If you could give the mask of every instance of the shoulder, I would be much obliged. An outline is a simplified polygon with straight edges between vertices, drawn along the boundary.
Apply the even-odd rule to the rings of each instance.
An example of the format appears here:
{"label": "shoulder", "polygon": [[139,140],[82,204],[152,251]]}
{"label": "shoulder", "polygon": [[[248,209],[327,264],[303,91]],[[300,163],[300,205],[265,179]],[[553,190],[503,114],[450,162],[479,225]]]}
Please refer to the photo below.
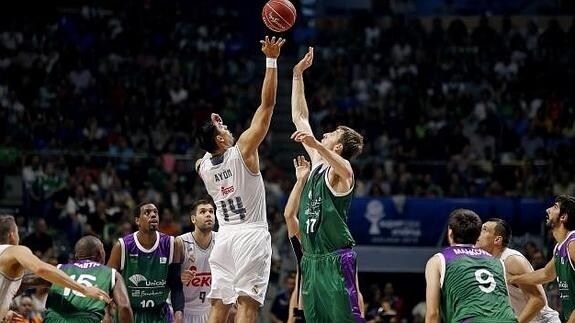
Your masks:
{"label": "shoulder", "polygon": [[190,232],[189,232],[182,234],[176,237],[182,240],[182,241],[191,242],[189,241],[193,240]]}

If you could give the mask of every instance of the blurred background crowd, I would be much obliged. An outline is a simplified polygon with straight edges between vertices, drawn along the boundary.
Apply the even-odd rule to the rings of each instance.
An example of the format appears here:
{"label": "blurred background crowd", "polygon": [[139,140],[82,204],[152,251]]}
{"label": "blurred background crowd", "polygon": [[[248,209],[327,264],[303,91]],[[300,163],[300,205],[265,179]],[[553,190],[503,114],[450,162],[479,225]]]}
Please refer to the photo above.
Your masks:
{"label": "blurred background crowd", "polygon": [[[237,137],[258,105],[264,67],[258,41],[264,34],[258,12],[264,2],[242,6],[232,1],[126,1],[123,6],[89,5],[75,7],[67,4],[27,17],[4,12],[0,30],[0,193],[5,205],[19,205],[17,218],[23,243],[49,263],[66,262],[71,244],[84,234],[98,235],[109,249],[117,237],[133,231],[130,209],[142,199],[160,206],[161,231],[174,235],[189,230],[188,206],[205,192],[192,167],[202,153],[195,143],[195,131],[211,112],[219,112]],[[418,15],[419,2],[408,0],[373,1],[376,15],[349,9],[320,17],[302,16],[300,26],[290,33],[280,63],[277,116],[288,116],[292,66],[310,44],[315,47],[315,66],[306,75],[306,91],[317,136],[343,123],[361,131],[366,140],[365,151],[355,163],[357,180],[356,196],[483,197],[541,197],[575,193],[574,158],[570,152],[575,148],[575,111],[573,85],[575,81],[575,19],[561,15],[572,9],[560,2],[534,15],[490,15],[475,12],[472,16],[451,17],[449,12],[428,16]],[[260,152],[267,192],[268,216],[275,249],[270,297],[271,312],[279,319],[283,314],[281,289],[291,287],[291,253],[283,224],[282,205],[294,177],[288,160],[299,150],[285,140],[293,129],[280,126],[276,119]],[[362,282],[370,322],[421,322],[421,303],[413,299],[405,301],[393,281]],[[530,242],[524,246],[535,268],[547,262],[547,247]],[[42,289],[20,299],[21,311],[41,311]],[[300,12],[313,1],[294,1]]]}

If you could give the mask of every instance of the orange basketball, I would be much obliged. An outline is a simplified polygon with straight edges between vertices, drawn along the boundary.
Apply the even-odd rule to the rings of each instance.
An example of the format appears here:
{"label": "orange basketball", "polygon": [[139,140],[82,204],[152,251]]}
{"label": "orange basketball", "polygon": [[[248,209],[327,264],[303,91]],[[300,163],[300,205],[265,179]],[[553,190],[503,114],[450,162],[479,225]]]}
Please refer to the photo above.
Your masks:
{"label": "orange basketball", "polygon": [[297,15],[296,10],[292,3],[288,0],[269,0],[264,6],[262,12],[262,18],[265,25],[271,30],[275,32],[282,32],[286,31],[292,27],[295,22]]}

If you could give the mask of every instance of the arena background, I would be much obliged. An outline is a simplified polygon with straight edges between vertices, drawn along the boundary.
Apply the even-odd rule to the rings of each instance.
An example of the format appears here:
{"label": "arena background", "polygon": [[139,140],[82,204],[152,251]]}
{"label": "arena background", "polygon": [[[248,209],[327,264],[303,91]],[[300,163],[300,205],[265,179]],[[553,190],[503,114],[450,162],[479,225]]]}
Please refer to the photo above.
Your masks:
{"label": "arena background", "polygon": [[[513,246],[523,251],[536,268],[545,263],[553,243],[543,227],[544,210],[556,194],[575,194],[574,159],[575,115],[573,93],[575,58],[575,6],[571,1],[483,0],[294,0],[299,15],[293,29],[280,35],[288,39],[279,61],[278,99],[270,133],[260,151],[267,192],[269,221],[275,249],[270,291],[260,321],[268,322],[268,311],[286,275],[294,266],[283,223],[282,207],[294,179],[290,159],[302,150],[288,139],[293,129],[290,119],[291,69],[309,45],[316,47],[314,66],[305,74],[307,96],[316,135],[343,123],[360,130],[367,140],[364,153],[353,164],[358,180],[349,224],[358,243],[360,283],[371,313],[376,313],[383,300],[391,301],[396,321],[418,321],[411,311],[424,297],[423,269],[426,259],[444,245],[446,216],[455,207],[470,207],[485,218],[496,216],[509,220],[515,232]],[[200,153],[193,136],[199,124],[211,112],[219,112],[237,135],[243,130],[258,103],[265,62],[257,41],[269,33],[259,18],[264,1],[151,0],[135,1],[21,1],[0,3],[0,211],[17,216],[22,240],[45,260],[54,263],[68,260],[71,245],[83,234],[98,234],[109,249],[118,236],[132,230],[129,209],[141,200],[151,200],[161,207],[161,231],[173,234],[190,229],[186,206],[205,192],[192,166]],[[551,307],[559,307],[553,284],[547,286]]]}

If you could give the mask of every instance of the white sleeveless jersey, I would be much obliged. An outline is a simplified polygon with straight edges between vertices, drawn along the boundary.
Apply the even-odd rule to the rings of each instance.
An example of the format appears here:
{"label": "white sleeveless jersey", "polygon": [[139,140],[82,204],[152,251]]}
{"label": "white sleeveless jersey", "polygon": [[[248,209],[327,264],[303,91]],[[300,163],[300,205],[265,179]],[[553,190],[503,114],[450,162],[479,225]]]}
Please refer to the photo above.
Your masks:
{"label": "white sleeveless jersey", "polygon": [[224,229],[232,225],[258,225],[267,228],[265,193],[265,188],[261,173],[252,173],[245,164],[237,144],[226,151],[223,155],[214,157],[207,152],[201,160],[198,168],[198,172],[204,183],[207,191],[214,201],[216,208],[216,214],[220,227]]}
{"label": "white sleeveless jersey", "polygon": [[[22,277],[15,279],[9,278],[2,272],[0,272],[0,321],[2,321],[10,308],[13,299],[21,284]],[[0,255],[9,247],[13,245],[0,245]]]}
{"label": "white sleeveless jersey", "polygon": [[209,264],[209,258],[215,242],[217,232],[212,232],[212,239],[207,249],[201,249],[197,244],[190,231],[180,236],[183,242],[184,248],[184,262],[182,266],[182,270],[190,270],[196,273],[195,278],[188,284],[183,286],[185,302],[185,307],[184,312],[196,315],[205,313],[209,313],[210,307],[210,302],[207,298],[211,287],[211,272]]}
{"label": "white sleeveless jersey", "polygon": [[[514,285],[508,283],[508,288],[510,300],[511,305],[514,311],[517,316],[521,313],[527,304],[528,298],[521,289]],[[543,296],[545,300],[545,305],[542,309],[537,315],[531,322],[536,323],[543,323],[560,322],[559,318],[559,314],[554,310],[549,307],[547,303],[547,298],[545,294]],[[522,253],[516,250],[508,248],[505,248],[500,258],[504,263],[511,256],[517,256],[527,260]]]}

